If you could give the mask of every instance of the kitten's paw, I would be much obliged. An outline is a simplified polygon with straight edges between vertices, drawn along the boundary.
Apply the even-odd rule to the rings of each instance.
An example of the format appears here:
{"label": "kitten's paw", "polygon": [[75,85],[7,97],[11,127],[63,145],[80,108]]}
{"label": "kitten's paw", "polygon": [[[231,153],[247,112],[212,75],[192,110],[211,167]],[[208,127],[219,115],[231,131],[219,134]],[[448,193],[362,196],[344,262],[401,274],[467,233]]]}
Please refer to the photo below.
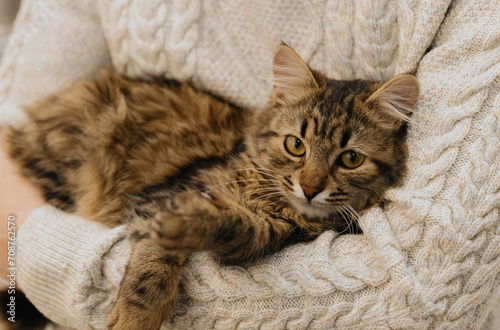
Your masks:
{"label": "kitten's paw", "polygon": [[159,329],[163,320],[157,315],[147,315],[146,311],[142,312],[138,312],[137,310],[133,310],[119,299],[115,305],[107,319],[106,328],[112,330],[125,330],[148,329]]}
{"label": "kitten's paw", "polygon": [[182,193],[169,200],[168,200],[164,209],[156,214],[155,218],[152,222],[152,237],[163,247],[181,252],[191,252],[206,249],[209,242],[208,224],[212,218],[216,217],[219,212],[218,208],[214,205],[209,197],[194,193]]}

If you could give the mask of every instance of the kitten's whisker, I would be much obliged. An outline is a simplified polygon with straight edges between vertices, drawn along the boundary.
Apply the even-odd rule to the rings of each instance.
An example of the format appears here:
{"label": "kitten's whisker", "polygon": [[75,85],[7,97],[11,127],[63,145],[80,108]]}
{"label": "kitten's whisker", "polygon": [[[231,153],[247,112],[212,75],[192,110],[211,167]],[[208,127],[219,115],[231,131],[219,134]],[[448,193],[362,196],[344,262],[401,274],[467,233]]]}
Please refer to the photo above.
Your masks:
{"label": "kitten's whisker", "polygon": [[278,180],[281,178],[277,176],[272,174],[278,174],[279,176],[279,173],[275,171],[263,168],[254,168],[248,167],[250,168],[244,168],[232,170],[232,172],[237,171],[253,170],[254,171],[264,176],[268,176]]}
{"label": "kitten's whisker", "polygon": [[275,187],[266,187],[268,188],[263,188],[252,190],[247,191],[241,196],[245,197],[252,194],[256,194],[258,193],[271,191],[272,192],[279,192],[279,190]]}
{"label": "kitten's whisker", "polygon": [[271,172],[278,173],[277,171],[266,168],[255,166],[257,167],[253,167],[239,168],[238,168],[233,171],[246,170],[260,170],[267,171]]}
{"label": "kitten's whisker", "polygon": [[[243,170],[256,170],[253,168],[241,168],[243,169],[238,169],[228,170],[227,172],[231,173],[234,172],[240,172]],[[209,175],[216,178],[220,178],[215,174],[210,172],[205,171],[201,173],[203,174],[201,175]],[[270,180],[272,179],[264,178],[251,178],[254,180]],[[275,178],[278,179],[280,178]]]}
{"label": "kitten's whisker", "polygon": [[346,204],[345,207],[346,210],[352,220],[356,220],[356,216],[352,211],[352,209],[349,204]]}
{"label": "kitten's whisker", "polygon": [[282,173],[276,170],[271,169],[262,167],[256,167],[257,170],[265,171],[266,172],[270,172],[276,174],[280,176],[282,175]]}
{"label": "kitten's whisker", "polygon": [[192,191],[197,192],[203,191],[214,188],[226,186],[237,183],[252,182],[258,182],[262,181],[263,182],[258,184],[262,186],[266,185],[267,184],[271,187],[275,186],[273,184],[274,182],[278,183],[280,182],[276,180],[256,179],[246,179],[244,180],[238,180],[227,182],[221,184],[208,186],[199,189],[195,189]]}
{"label": "kitten's whisker", "polygon": [[343,205],[345,211],[348,215],[350,220],[350,223],[353,224],[353,234],[354,232],[354,221],[355,221],[361,224],[360,220],[361,218],[357,211],[349,204],[347,203]]}
{"label": "kitten's whisker", "polygon": [[[341,216],[342,220],[346,221],[345,218],[345,217],[341,208],[336,209],[338,210],[338,214]],[[337,233],[341,234],[346,230],[341,231],[343,232],[339,232]]]}
{"label": "kitten's whisker", "polygon": [[348,203],[348,207],[352,212],[355,216],[356,220],[359,220],[361,218],[358,212],[349,204]]}
{"label": "kitten's whisker", "polygon": [[281,182],[279,180],[269,179],[246,179],[244,180],[238,180],[235,182],[247,182],[252,181],[257,182],[257,181],[261,182],[270,183],[277,183]]}
{"label": "kitten's whisker", "polygon": [[350,208],[348,207],[351,206],[347,203],[345,204],[344,205],[345,209],[347,213],[348,213],[350,217],[354,217],[353,213],[352,213]]}
{"label": "kitten's whisker", "polygon": [[278,180],[270,179],[264,179],[252,178],[250,179],[236,180],[228,182],[229,183],[233,183],[248,182],[252,181],[257,182],[255,181],[272,182],[279,182]]}
{"label": "kitten's whisker", "polygon": [[[356,221],[358,221],[359,225],[361,228],[362,231],[365,227],[363,224],[363,222],[362,218],[356,210],[350,205],[349,206],[356,215],[357,216]],[[363,235],[365,241],[367,240],[367,236],[365,235]]]}
{"label": "kitten's whisker", "polygon": [[267,169],[269,168],[257,167],[249,167],[247,168],[243,168],[243,170],[252,170],[257,171],[261,173],[263,172],[267,173],[271,173],[276,174],[280,176],[281,174],[281,173],[275,170]]}
{"label": "kitten's whisker", "polygon": [[361,219],[362,219],[358,212],[349,204],[347,204],[347,207],[350,213],[353,218],[353,221],[356,221],[361,228],[362,230],[364,226]]}
{"label": "kitten's whisker", "polygon": [[345,208],[347,214],[348,220],[349,230],[349,234],[354,234],[354,227],[353,223],[352,216],[349,211],[347,207],[346,210]]}
{"label": "kitten's whisker", "polygon": [[361,219],[362,219],[358,212],[349,204],[348,205],[349,209],[350,209],[354,216],[356,221],[361,225],[361,229],[363,229],[363,227],[364,227]]}
{"label": "kitten's whisker", "polygon": [[345,212],[346,212],[345,207],[345,205],[341,205],[341,208],[339,210],[342,217],[347,224],[347,228],[340,232],[339,233],[339,234],[343,234],[345,231],[349,230],[349,233],[351,233],[351,228],[349,219]]}
{"label": "kitten's whisker", "polygon": [[258,199],[262,199],[271,198],[276,196],[280,196],[281,198],[282,194],[281,192],[270,192],[272,193],[265,194],[256,198],[256,200]]}
{"label": "kitten's whisker", "polygon": [[251,189],[245,192],[244,194],[255,193],[260,191],[271,190],[275,191],[279,191],[279,189],[277,187],[273,186],[266,186],[268,187],[264,187],[256,189]]}
{"label": "kitten's whisker", "polygon": [[282,193],[280,192],[272,192],[258,197],[252,200],[253,202],[269,198],[279,197],[283,197]]}

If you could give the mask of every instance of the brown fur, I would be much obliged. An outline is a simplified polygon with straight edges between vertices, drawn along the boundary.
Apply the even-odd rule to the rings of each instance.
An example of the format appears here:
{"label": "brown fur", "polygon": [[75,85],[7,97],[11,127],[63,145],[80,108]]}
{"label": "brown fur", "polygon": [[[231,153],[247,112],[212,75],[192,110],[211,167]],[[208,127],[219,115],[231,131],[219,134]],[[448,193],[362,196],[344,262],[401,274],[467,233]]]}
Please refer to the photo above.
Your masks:
{"label": "brown fur", "polygon": [[[251,112],[239,109],[208,94],[197,91],[188,85],[170,81],[144,82],[129,79],[110,71],[104,72],[97,80],[79,83],[60,93],[27,109],[30,122],[18,129],[10,129],[6,136],[8,153],[19,165],[23,174],[43,189],[48,202],[61,208],[112,226],[125,222],[130,223],[129,238],[133,251],[120,287],[118,300],[108,320],[108,327],[115,329],[158,329],[174,304],[182,266],[187,253],[210,249],[225,262],[248,260],[276,251],[289,242],[311,239],[328,229],[344,228],[346,219],[380,201],[387,187],[399,183],[404,172],[407,151],[404,141],[407,126],[404,120],[418,98],[418,84],[413,76],[401,75],[384,85],[365,81],[335,81],[309,69],[291,48],[283,45],[277,49],[274,62],[275,89],[270,107]],[[292,156],[284,147],[284,140],[289,134],[299,138],[306,148],[302,157]],[[358,168],[348,169],[339,160],[348,149],[364,155],[364,162]]]}

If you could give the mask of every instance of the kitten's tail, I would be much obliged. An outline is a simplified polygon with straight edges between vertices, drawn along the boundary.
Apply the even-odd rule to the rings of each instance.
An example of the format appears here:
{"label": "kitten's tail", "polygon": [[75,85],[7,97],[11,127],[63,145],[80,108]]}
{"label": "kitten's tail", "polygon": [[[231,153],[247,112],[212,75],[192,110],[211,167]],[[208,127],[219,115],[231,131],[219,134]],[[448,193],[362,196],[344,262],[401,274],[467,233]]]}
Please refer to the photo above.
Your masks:
{"label": "kitten's tail", "polygon": [[8,330],[40,330],[45,328],[49,322],[47,318],[37,310],[35,306],[30,302],[24,294],[17,290],[14,295],[9,294],[7,290],[5,290],[0,292],[0,327],[2,323]]}

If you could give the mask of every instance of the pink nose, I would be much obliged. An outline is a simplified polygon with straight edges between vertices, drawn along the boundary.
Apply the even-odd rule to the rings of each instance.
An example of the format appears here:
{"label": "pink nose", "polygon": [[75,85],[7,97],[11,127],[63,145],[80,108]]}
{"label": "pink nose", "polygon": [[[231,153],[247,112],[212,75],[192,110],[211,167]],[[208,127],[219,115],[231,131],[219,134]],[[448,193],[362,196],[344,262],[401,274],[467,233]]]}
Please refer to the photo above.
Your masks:
{"label": "pink nose", "polygon": [[301,184],[305,197],[310,201],[324,189],[325,188],[317,186],[315,187],[311,187],[304,184]]}

